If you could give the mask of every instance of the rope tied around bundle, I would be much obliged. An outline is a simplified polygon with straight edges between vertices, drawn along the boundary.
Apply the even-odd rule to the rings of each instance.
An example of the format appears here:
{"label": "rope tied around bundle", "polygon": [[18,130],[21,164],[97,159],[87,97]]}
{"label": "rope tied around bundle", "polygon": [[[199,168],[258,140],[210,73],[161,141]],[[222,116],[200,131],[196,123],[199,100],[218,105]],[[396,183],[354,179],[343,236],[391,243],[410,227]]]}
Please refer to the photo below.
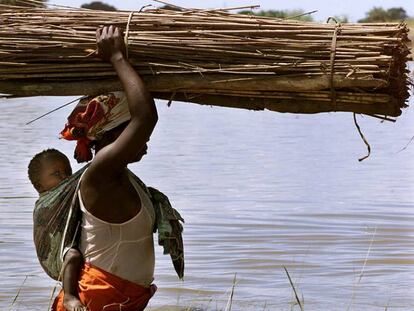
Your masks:
{"label": "rope tied around bundle", "polygon": [[[128,17],[124,38],[124,41],[126,49],[126,57],[128,60],[129,56],[128,54],[129,40],[129,36],[130,26],[133,16],[136,12],[135,11],[131,11]],[[145,9],[145,8],[153,6],[150,3],[149,5],[145,5],[137,12],[140,13]]]}
{"label": "rope tied around bundle", "polygon": [[[338,36],[340,35],[342,26],[340,22],[339,22],[333,17],[329,17],[326,22],[327,24],[331,21],[335,21],[335,26],[332,38],[330,52],[330,74],[329,81],[331,96],[331,101],[333,105],[335,110],[337,110],[337,96],[334,83],[335,66],[335,62],[337,47]],[[355,112],[353,114],[354,123],[356,127],[361,138],[365,144],[368,152],[366,156],[359,158],[358,161],[361,162],[369,157],[371,152],[371,147],[364,135],[357,121]]]}
{"label": "rope tied around bundle", "polygon": [[331,96],[331,101],[336,111],[337,109],[337,99],[335,87],[334,83],[335,65],[336,52],[337,48],[337,43],[338,35],[340,34],[341,30],[341,23],[337,21],[334,17],[329,17],[326,23],[328,24],[331,20],[335,22],[335,26],[333,35],[332,37],[330,53],[330,74],[329,81]]}
{"label": "rope tied around bundle", "polygon": [[127,55],[125,55],[128,60],[129,56],[128,52],[129,40],[129,36],[130,24],[133,16],[135,12],[133,11],[131,11],[128,17],[128,20],[126,25],[126,29],[124,37],[124,41],[126,49],[125,54]]}
{"label": "rope tied around bundle", "polygon": [[362,132],[360,127],[358,123],[356,118],[356,114],[354,112],[353,115],[354,123],[356,127],[361,138],[367,147],[367,151],[368,151],[367,155],[363,157],[358,159],[359,162],[361,162],[369,157],[371,152],[371,148],[370,145]]}

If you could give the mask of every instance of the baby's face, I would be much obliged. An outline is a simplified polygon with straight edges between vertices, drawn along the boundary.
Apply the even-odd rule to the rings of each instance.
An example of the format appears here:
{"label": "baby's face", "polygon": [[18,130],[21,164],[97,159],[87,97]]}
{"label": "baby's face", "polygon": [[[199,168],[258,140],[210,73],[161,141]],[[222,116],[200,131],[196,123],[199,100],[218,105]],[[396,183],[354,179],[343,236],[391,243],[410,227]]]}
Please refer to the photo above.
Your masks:
{"label": "baby's face", "polygon": [[41,170],[39,176],[39,183],[41,187],[40,192],[44,192],[49,190],[55,187],[61,182],[72,174],[71,167],[67,165],[67,163],[61,159],[46,159],[42,161]]}

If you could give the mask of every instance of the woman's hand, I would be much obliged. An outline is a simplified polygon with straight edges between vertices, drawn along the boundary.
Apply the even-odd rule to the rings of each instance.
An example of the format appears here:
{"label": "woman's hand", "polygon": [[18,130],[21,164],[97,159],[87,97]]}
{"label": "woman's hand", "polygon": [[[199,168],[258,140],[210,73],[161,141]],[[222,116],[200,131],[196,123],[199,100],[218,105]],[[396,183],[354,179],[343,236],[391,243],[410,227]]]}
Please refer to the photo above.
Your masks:
{"label": "woman's hand", "polygon": [[118,27],[110,26],[105,26],[102,28],[98,28],[96,31],[97,55],[105,61],[112,62],[124,58],[125,56],[126,49],[122,32]]}

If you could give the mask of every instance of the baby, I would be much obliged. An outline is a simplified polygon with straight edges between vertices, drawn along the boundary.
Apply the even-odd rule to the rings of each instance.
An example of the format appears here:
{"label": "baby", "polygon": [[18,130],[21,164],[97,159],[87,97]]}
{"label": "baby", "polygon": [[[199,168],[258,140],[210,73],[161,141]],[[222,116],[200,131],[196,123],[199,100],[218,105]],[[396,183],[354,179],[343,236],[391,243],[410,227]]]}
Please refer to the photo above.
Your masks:
{"label": "baby", "polygon": [[[30,162],[28,168],[28,172],[29,178],[34,187],[38,192],[40,196],[44,193],[52,189],[57,186],[63,181],[72,175],[72,170],[68,158],[62,153],[55,149],[47,149],[35,155]],[[83,258],[81,253],[76,248],[70,248],[66,253],[64,259],[62,275],[64,298],[64,307],[69,311],[83,311],[88,309],[80,302],[77,289],[78,287],[78,279],[83,263]]]}

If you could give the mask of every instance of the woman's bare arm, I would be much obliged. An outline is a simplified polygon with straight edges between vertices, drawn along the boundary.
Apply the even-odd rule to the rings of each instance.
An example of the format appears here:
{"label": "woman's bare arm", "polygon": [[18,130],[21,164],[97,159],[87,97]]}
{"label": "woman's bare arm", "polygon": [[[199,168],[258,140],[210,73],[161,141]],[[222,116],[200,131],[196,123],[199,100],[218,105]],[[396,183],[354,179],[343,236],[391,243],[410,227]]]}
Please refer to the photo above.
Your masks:
{"label": "woman's bare arm", "polygon": [[89,167],[87,175],[106,179],[111,178],[121,173],[128,163],[134,160],[139,153],[145,146],[154,128],[158,118],[156,109],[153,98],[146,88],[143,81],[133,68],[125,57],[125,47],[121,31],[116,27],[110,26],[97,30],[97,36],[98,54],[103,60],[111,62],[120,80],[126,95],[131,116],[131,119],[128,125],[117,139],[112,143],[101,149],[94,158],[90,167]]}

